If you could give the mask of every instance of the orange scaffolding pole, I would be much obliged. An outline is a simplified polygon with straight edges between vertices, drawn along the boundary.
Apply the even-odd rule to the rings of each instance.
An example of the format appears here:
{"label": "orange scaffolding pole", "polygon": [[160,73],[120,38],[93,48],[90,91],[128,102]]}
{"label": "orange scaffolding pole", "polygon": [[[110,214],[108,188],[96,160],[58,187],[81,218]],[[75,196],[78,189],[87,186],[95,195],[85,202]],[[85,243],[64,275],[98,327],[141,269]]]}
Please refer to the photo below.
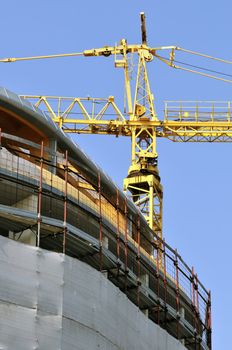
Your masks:
{"label": "orange scaffolding pole", "polygon": [[141,239],[140,226],[140,217],[138,214],[137,227],[137,302],[138,308],[140,305],[140,293],[141,279],[140,281],[141,273],[141,265],[140,258],[141,260],[140,253],[140,243]]}
{"label": "orange scaffolding pole", "polygon": [[207,311],[207,326],[206,324],[207,328],[207,344],[211,350],[212,347],[212,338],[211,340],[212,332],[212,328],[211,311],[211,294],[210,290],[208,294]]}
{"label": "orange scaffolding pole", "polygon": [[102,271],[103,263],[102,258],[103,260],[102,253],[103,236],[102,231],[102,213],[101,192],[101,176],[99,171],[98,176],[98,184],[99,202],[99,270]]}
{"label": "orange scaffolding pole", "polygon": [[156,270],[157,286],[157,294],[158,298],[157,313],[157,323],[159,326],[160,322],[160,302],[159,298],[160,294],[160,265],[159,267],[160,261],[160,257],[159,244],[160,246],[159,242],[156,246],[156,251],[157,249],[156,256]]}
{"label": "orange scaffolding pole", "polygon": [[44,154],[44,145],[43,141],[41,141],[41,145],[40,160],[40,170],[39,187],[38,196],[37,215],[37,227],[38,225],[37,233],[37,237],[36,246],[39,247],[40,247],[40,241],[42,216],[41,214],[42,204],[42,194],[43,176],[43,172]]}
{"label": "orange scaffolding pole", "polygon": [[64,220],[63,225],[64,229],[63,232],[63,254],[65,254],[66,249],[66,245],[67,227],[67,197],[68,179],[68,152],[66,149],[65,155],[65,159],[64,176],[65,180],[64,195]]}
{"label": "orange scaffolding pole", "polygon": [[167,326],[167,279],[166,262],[166,248],[165,241],[163,238],[163,266],[164,270],[163,275],[164,295],[164,307],[165,305],[164,314],[164,319],[165,329]]}
{"label": "orange scaffolding pole", "polygon": [[120,265],[120,229],[119,212],[119,191],[117,188],[116,193],[116,206],[117,224],[116,241],[117,260],[117,277],[119,277],[120,267],[121,263]]}
{"label": "orange scaffolding pole", "polygon": [[125,268],[125,293],[127,293],[127,283],[128,265],[128,250],[127,231],[127,224],[128,226],[127,219],[127,200],[125,197],[124,206],[124,212],[125,224],[124,241],[124,252],[125,262],[124,260]]}
{"label": "orange scaffolding pole", "polygon": [[175,278],[176,296],[176,311],[178,316],[177,319],[177,339],[179,339],[179,318],[180,304],[180,300],[179,283],[179,276],[178,261],[178,257],[177,250],[175,250],[175,257],[174,264],[176,272],[175,274]]}

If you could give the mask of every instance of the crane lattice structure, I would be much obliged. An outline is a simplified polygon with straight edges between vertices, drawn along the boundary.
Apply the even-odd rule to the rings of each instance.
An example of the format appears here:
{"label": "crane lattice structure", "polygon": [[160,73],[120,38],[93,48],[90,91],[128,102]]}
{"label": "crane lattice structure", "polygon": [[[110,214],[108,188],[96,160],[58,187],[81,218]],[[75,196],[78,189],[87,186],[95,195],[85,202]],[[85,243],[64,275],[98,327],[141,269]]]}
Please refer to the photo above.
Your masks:
{"label": "crane lattice structure", "polygon": [[[144,13],[141,13],[141,23],[142,43],[138,45],[129,45],[126,40],[122,39],[119,45],[88,50],[76,53],[16,58],[7,58],[0,60],[0,62],[9,62],[75,56],[96,57],[101,56],[108,57],[113,55],[115,67],[124,69],[125,86],[126,108],[124,112],[118,107],[113,96],[107,98],[43,96],[22,96],[33,101],[36,107],[45,108],[53,120],[66,133],[111,135],[120,136],[129,136],[131,140],[131,164],[129,168],[128,175],[124,180],[124,192],[130,192],[135,203],[143,213],[149,225],[158,236],[162,239],[162,205],[163,191],[159,175],[157,164],[158,157],[156,145],[157,138],[163,137],[176,142],[232,142],[232,119],[230,102],[181,102],[173,101],[165,103],[165,113],[163,121],[158,119],[154,105],[154,97],[151,91],[148,75],[147,64],[156,58],[173,68],[190,72],[231,83],[232,81],[217,76],[204,73],[200,71],[176,65],[175,56],[176,51],[181,51],[232,65],[231,61],[225,60],[174,46],[159,47],[153,48],[148,46]],[[134,54],[138,55],[138,60],[134,98],[132,98],[132,86],[131,82],[132,60]],[[162,50],[167,50],[170,58],[164,58],[158,53]]]}

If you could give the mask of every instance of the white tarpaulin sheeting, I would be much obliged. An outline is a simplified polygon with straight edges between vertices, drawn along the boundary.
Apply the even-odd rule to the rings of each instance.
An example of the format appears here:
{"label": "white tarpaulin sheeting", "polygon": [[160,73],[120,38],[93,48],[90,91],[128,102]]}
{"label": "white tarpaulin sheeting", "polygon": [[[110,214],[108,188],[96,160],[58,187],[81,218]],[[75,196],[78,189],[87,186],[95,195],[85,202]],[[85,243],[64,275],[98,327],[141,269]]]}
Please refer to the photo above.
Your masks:
{"label": "white tarpaulin sheeting", "polygon": [[0,350],[30,350],[34,349],[47,350],[154,350],[184,350],[185,348],[165,331],[148,319],[121,291],[105,278],[102,274],[86,264],[70,257],[18,243],[1,236],[0,238]]}

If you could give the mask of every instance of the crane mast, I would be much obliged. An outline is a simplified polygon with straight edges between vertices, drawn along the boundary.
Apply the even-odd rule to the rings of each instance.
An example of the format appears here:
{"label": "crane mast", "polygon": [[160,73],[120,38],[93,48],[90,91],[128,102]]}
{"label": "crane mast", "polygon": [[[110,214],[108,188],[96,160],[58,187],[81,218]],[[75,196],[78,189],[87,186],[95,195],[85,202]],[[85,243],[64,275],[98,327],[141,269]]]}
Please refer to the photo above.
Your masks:
{"label": "crane mast", "polygon": [[[134,202],[140,209],[144,215],[151,229],[162,239],[162,187],[160,183],[160,179],[157,165],[156,132],[155,127],[146,127],[144,123],[140,126],[135,126],[131,127],[131,164],[129,168],[128,175],[124,180],[124,191],[130,193]],[[145,14],[141,12],[141,31],[142,43],[141,48],[137,48],[138,58],[138,66],[137,70],[134,101],[132,101],[130,79],[128,70],[129,66],[127,55],[128,50],[125,38],[121,42],[123,49],[123,60],[118,60],[115,55],[115,67],[124,68],[125,83],[125,87],[127,102],[129,120],[135,122],[140,121],[158,121],[155,111],[154,102],[154,97],[151,91],[147,71],[146,63],[152,61],[153,57],[147,45],[147,40]]]}

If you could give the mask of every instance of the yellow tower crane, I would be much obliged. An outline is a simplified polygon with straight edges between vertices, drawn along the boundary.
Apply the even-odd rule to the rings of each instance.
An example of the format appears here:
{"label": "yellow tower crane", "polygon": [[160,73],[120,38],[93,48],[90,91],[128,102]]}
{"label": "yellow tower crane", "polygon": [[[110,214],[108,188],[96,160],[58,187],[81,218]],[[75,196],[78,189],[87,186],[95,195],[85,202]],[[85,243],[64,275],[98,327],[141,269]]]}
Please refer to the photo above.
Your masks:
{"label": "yellow tower crane", "polygon": [[[124,180],[124,191],[131,193],[133,200],[143,213],[149,225],[160,238],[162,238],[162,205],[163,191],[157,165],[157,155],[156,141],[157,137],[164,137],[177,142],[232,142],[232,120],[230,103],[198,102],[166,102],[164,120],[158,120],[154,105],[154,97],[151,91],[147,69],[147,64],[155,58],[159,59],[170,67],[198,74],[219,80],[232,83],[232,81],[181,65],[176,65],[175,55],[176,51],[180,51],[231,65],[231,61],[225,60],[174,46],[158,47],[153,48],[148,46],[144,13],[141,13],[141,23],[142,43],[138,45],[129,45],[126,40],[122,39],[119,45],[88,50],[76,53],[1,59],[0,62],[11,62],[31,60],[76,56],[94,57],[99,56],[114,56],[115,67],[124,69],[126,106],[125,113],[118,107],[113,96],[107,98],[43,96],[22,96],[33,101],[36,107],[44,106],[54,121],[66,133],[111,135],[131,137],[131,164],[129,168],[128,175]],[[134,98],[132,98],[131,73],[132,67],[132,58],[134,54],[138,55],[138,60]],[[169,58],[165,58],[157,53],[166,49],[169,53]]]}

